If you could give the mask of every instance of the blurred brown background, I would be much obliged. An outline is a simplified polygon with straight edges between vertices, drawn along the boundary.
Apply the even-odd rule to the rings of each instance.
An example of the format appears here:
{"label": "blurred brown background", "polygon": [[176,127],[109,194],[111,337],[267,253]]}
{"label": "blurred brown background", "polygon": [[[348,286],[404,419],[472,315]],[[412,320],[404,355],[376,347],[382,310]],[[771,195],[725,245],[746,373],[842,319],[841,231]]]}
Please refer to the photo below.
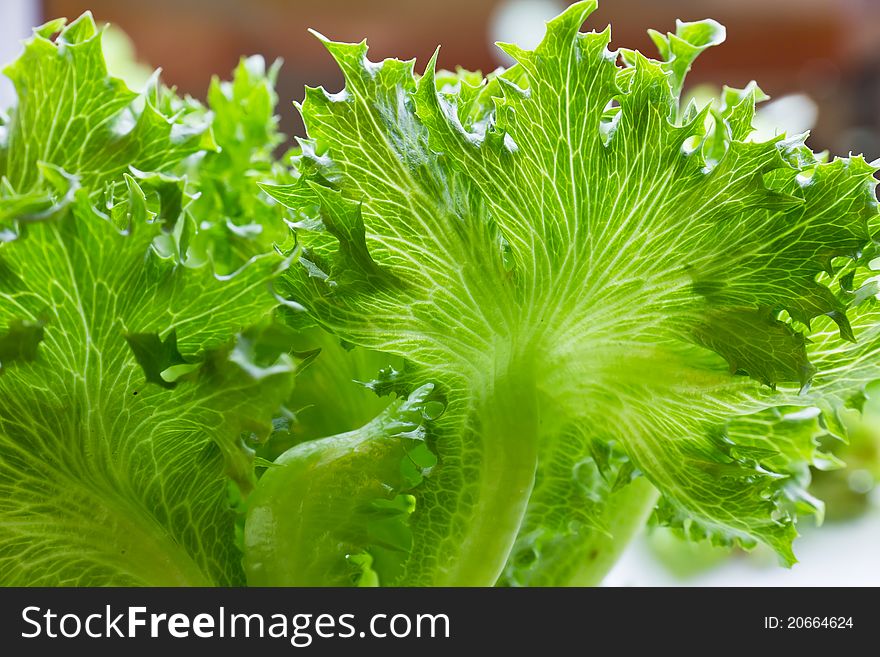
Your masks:
{"label": "blurred brown background", "polygon": [[[146,1],[76,0],[44,0],[38,3],[40,18],[73,17],[90,8],[98,21],[115,23],[131,36],[139,59],[153,67],[162,67],[164,80],[197,97],[203,97],[211,74],[227,75],[242,54],[262,53],[270,60],[281,56],[285,61],[279,86],[284,130],[299,134],[302,128],[287,101],[302,98],[304,83],[338,89],[343,83],[328,54],[306,30],[312,27],[334,39],[352,41],[368,37],[372,59],[392,56],[402,58],[416,57],[422,66],[438,44],[443,44],[440,65],[449,68],[459,65],[489,71],[504,62],[491,42],[497,38],[509,40],[543,31],[542,19],[570,3],[550,0],[372,0],[154,0]],[[813,146],[841,154],[853,150],[880,157],[880,0],[604,0],[586,27],[600,29],[613,22],[613,46],[636,47],[650,54],[655,52],[644,30],[650,27],[663,31],[674,30],[675,19],[691,20],[712,17],[728,27],[727,44],[707,52],[700,59],[689,81],[742,86],[754,77],[772,97],[798,92],[808,95],[818,106],[818,120],[813,133]]]}

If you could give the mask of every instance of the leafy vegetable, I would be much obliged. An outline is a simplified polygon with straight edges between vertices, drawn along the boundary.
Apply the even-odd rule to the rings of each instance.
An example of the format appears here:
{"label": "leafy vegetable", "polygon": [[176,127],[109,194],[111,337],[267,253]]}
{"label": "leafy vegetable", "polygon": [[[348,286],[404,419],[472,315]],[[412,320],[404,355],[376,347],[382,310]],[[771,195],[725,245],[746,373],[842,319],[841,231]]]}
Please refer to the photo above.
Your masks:
{"label": "leafy vegetable", "polygon": [[872,509],[871,500],[880,479],[880,405],[877,394],[880,390],[875,382],[867,388],[861,412],[852,410],[844,416],[849,442],[845,444],[837,442],[832,446],[833,454],[845,467],[829,471],[815,472],[811,483],[810,492],[824,501],[827,506],[826,517],[830,520],[844,520],[861,515]]}
{"label": "leafy vegetable", "polygon": [[388,396],[380,397],[371,390],[373,380],[380,370],[390,371],[403,364],[388,355],[345,345],[332,335],[313,327],[288,332],[284,337],[286,346],[293,345],[294,352],[308,359],[297,371],[296,386],[281,416],[275,420],[276,430],[260,451],[263,457],[273,460],[293,445],[307,441],[352,431],[361,427],[377,417],[391,402]]}
{"label": "leafy vegetable", "polygon": [[228,493],[230,480],[246,491],[254,482],[248,436],[268,433],[271,417],[289,392],[293,362],[286,353],[267,353],[261,346],[262,322],[277,303],[267,286],[284,259],[272,251],[255,255],[229,276],[216,276],[210,260],[200,264],[186,257],[188,236],[195,235],[191,186],[174,172],[186,157],[214,147],[206,113],[192,101],[182,101],[154,85],[140,96],[107,75],[101,50],[101,34],[88,14],[68,25],[58,20],[36,30],[22,57],[5,72],[15,83],[20,101],[9,120],[0,158],[0,212],[4,225],[0,264],[0,571],[5,585],[238,585],[245,581],[234,536],[235,515]]}
{"label": "leafy vegetable", "polygon": [[[675,35],[651,34],[661,53],[658,61],[631,50],[609,53],[610,31],[578,33],[596,2],[580,2],[549,24],[546,37],[533,52],[501,44],[518,64],[492,75],[436,73],[434,58],[418,78],[410,61],[369,62],[366,45],[323,41],[346,77],[340,93],[309,88],[301,110],[309,135],[293,182],[262,187],[294,212],[302,255],[278,288],[325,328],[353,344],[405,358],[409,366],[392,388],[406,393],[429,383],[446,410],[424,421],[425,443],[438,460],[411,494],[414,507],[404,521],[412,537],[386,569],[373,554],[369,510],[400,495],[397,458],[372,458],[355,466],[355,453],[393,444],[395,432],[371,425],[352,437],[320,440],[286,453],[261,483],[247,522],[248,547],[261,555],[248,569],[251,580],[335,583],[352,580],[352,553],[373,556],[370,583],[454,585],[597,582],[660,491],[658,519],[690,535],[727,543],[767,542],[789,564],[797,514],[821,509],[805,491],[810,464],[832,464],[817,442],[817,432],[845,436],[837,414],[877,372],[877,304],[869,266],[877,220],[873,168],[859,156],[826,161],[804,146],[804,136],[748,141],[759,88],[726,89],[714,106],[679,106],[685,74],[699,52],[724,40],[724,28],[712,21],[678,24]],[[823,410],[822,420],[796,410],[815,406]],[[289,523],[279,536],[275,521],[285,513]],[[305,551],[321,544],[320,559]]]}
{"label": "leafy vegetable", "polygon": [[[845,522],[876,509],[870,499],[880,473],[880,434],[878,426],[877,382],[866,387],[861,413],[853,409],[844,410],[842,418],[846,427],[848,442],[836,440],[823,431],[817,421],[813,425],[817,442],[826,443],[829,452],[824,461],[818,461],[809,474],[801,472],[797,477],[804,483],[809,482],[809,494],[823,501],[825,523]],[[678,535],[663,527],[652,527],[648,537],[648,546],[658,562],[679,578],[688,578],[718,566],[741,554],[737,550],[688,541],[686,537]],[[751,560],[760,564],[767,561],[769,555],[763,550],[748,555]],[[816,409],[805,411],[802,419],[819,419]]]}
{"label": "leafy vegetable", "polygon": [[273,152],[285,138],[279,133],[274,109],[278,99],[273,88],[281,62],[277,62],[267,71],[262,57],[255,56],[241,60],[230,83],[213,78],[208,93],[208,104],[213,113],[212,131],[219,148],[205,153],[186,166],[186,173],[197,182],[199,193],[193,204],[192,214],[200,219],[199,230],[190,248],[191,256],[213,261],[215,268],[225,273],[232,273],[254,256],[272,250],[273,244],[286,242],[289,230],[283,218],[283,208],[272,202],[257,189],[257,181],[271,176],[284,180],[285,171],[275,158]]}
{"label": "leafy vegetable", "polygon": [[724,29],[713,21],[678,23],[675,34],[652,33],[659,60],[631,50],[609,51],[610,31],[580,33],[596,2],[577,2],[553,21],[534,52],[502,43],[517,64],[491,74],[436,71],[436,56],[418,76],[411,61],[369,62],[366,45],[323,41],[346,77],[343,91],[308,88],[300,108],[309,136],[280,160],[274,84],[278,69],[257,57],[242,59],[231,82],[212,81],[207,108],[152,81],[138,94],[107,73],[99,31],[90,15],[37,27],[21,58],[6,70],[19,94],[0,136],[0,583],[35,585],[553,585],[598,583],[648,516],[689,538],[747,547],[761,540],[790,564],[798,515],[822,513],[822,504],[808,492],[812,472],[836,468],[856,412],[872,412],[872,382],[880,378],[880,309],[877,302],[875,168],[860,157],[829,159],[807,148],[804,135],[756,139],[751,126],[760,89],[728,89],[705,107],[679,101],[686,75],[699,52],[724,41]]}

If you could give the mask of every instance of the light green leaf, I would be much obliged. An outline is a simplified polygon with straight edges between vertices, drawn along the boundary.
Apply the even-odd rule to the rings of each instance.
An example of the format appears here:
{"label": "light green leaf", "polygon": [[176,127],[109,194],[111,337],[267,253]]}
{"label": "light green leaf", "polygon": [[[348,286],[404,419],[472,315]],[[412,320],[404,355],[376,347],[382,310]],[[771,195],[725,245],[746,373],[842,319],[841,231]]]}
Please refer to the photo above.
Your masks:
{"label": "light green leaf", "polygon": [[253,256],[271,250],[275,244],[288,248],[289,230],[284,221],[284,209],[259,190],[256,182],[271,177],[278,180],[286,180],[284,170],[272,153],[284,139],[278,130],[275,108],[278,100],[274,88],[281,62],[277,61],[267,70],[262,56],[241,59],[230,81],[222,81],[216,77],[211,81],[207,99],[213,116],[212,127],[217,149],[187,163],[186,172],[199,188],[199,194],[191,210],[200,220],[199,235],[190,248],[190,257],[197,259],[211,259],[218,271],[229,272],[235,271]]}
{"label": "light green leaf", "polygon": [[535,485],[530,496],[528,508],[518,535],[498,584],[506,586],[587,586],[599,584],[634,534],[643,527],[657,500],[657,490],[634,469],[631,461],[613,441],[587,435],[583,427],[571,427],[556,439],[543,441]]}
{"label": "light green leaf", "polygon": [[[262,334],[261,342],[278,350],[289,350],[298,360],[295,390],[273,422],[273,432],[266,442],[257,449],[257,456],[270,462],[295,445],[307,441],[352,431],[368,423],[383,411],[392,400],[387,396],[390,390],[382,389],[381,372],[398,372],[404,369],[401,359],[341,343],[338,338],[314,326],[300,326],[296,328],[277,322],[272,327],[272,335]],[[292,325],[305,318],[302,311],[279,311]]]}
{"label": "light green leaf", "polygon": [[[410,61],[369,62],[365,45],[324,42],[347,79],[341,93],[308,88],[302,111],[310,139],[296,181],[263,187],[294,212],[302,255],[277,290],[306,309],[322,326],[354,344],[404,357],[412,364],[413,385],[432,382],[448,406],[426,439],[439,464],[414,494],[413,549],[398,584],[493,584],[523,524],[537,474],[534,502],[549,508],[555,498],[540,492],[555,457],[571,426],[619,448],[664,497],[665,518],[694,524],[721,541],[767,542],[790,564],[797,507],[784,483],[812,450],[790,451],[791,435],[755,421],[747,439],[732,430],[738,419],[776,407],[820,407],[827,415],[867,381],[880,377],[873,298],[854,308],[856,297],[838,285],[845,271],[865,272],[863,252],[876,232],[875,170],[860,157],[825,160],[810,153],[800,137],[747,142],[758,89],[728,90],[716,109],[685,111],[678,103],[682,77],[698,52],[720,41],[720,27],[711,22],[679,24],[677,35],[660,38],[662,62],[628,50],[621,58],[608,50],[610,31],[579,33],[579,28],[596,3],[582,1],[549,23],[546,38],[533,52],[502,44],[518,65],[473,89],[473,75],[436,74],[433,59],[417,81]],[[573,496],[574,480],[555,499],[564,506]],[[562,454],[568,466],[585,455]],[[766,458],[747,451],[760,443]]]}
{"label": "light green leaf", "polygon": [[194,105],[185,105],[154,83],[142,96],[130,91],[122,81],[108,76],[101,45],[101,32],[88,12],[69,25],[55,21],[35,30],[20,58],[4,70],[16,87],[18,103],[12,110],[6,142],[0,154],[0,173],[14,192],[23,194],[41,186],[39,163],[47,163],[76,174],[82,184],[93,189],[118,177],[130,167],[145,171],[166,169],[196,151],[213,146],[206,118]]}
{"label": "light green leaf", "polygon": [[398,581],[412,549],[413,537],[410,520],[417,503],[410,493],[430,471],[436,461],[424,445],[423,409],[433,389],[430,383],[413,392],[408,398],[395,400],[378,417],[359,429],[332,437],[303,443],[282,454],[260,479],[259,485],[250,499],[245,537],[245,565],[250,586],[299,586],[364,584],[365,575],[371,584],[392,584]]}
{"label": "light green leaf", "polygon": [[[289,387],[291,362],[282,358],[273,372],[260,379],[236,363],[235,334],[268,312],[275,303],[265,286],[279,264],[275,256],[265,256],[226,281],[218,280],[209,268],[189,269],[159,258],[150,246],[161,225],[135,222],[129,234],[122,234],[82,198],[75,208],[33,227],[27,237],[3,248],[3,275],[0,279],[0,325],[6,344],[18,333],[19,357],[4,365],[0,383],[0,525],[0,559],[4,585],[240,584],[241,572],[233,542],[233,513],[226,501],[227,475],[246,487],[250,480],[249,452],[242,438],[270,431],[268,421]],[[200,362],[200,368],[172,384],[158,378],[160,371],[178,360]],[[23,326],[38,326],[42,339],[34,353],[32,337],[21,337]],[[134,345],[152,343],[157,349]]]}
{"label": "light green leaf", "polygon": [[[229,486],[246,492],[253,483],[251,440],[269,434],[273,415],[290,392],[293,363],[286,350],[258,349],[264,329],[248,327],[267,320],[276,302],[269,285],[286,261],[275,251],[256,255],[232,275],[218,276],[210,262],[198,267],[182,258],[195,223],[188,210],[186,182],[171,175],[181,158],[205,146],[206,125],[192,133],[185,116],[160,113],[154,97],[138,98],[105,71],[98,33],[89,14],[65,27],[58,21],[38,29],[21,59],[7,70],[20,91],[3,157],[0,214],[16,234],[0,246],[0,584],[11,585],[236,585],[244,582]],[[163,171],[146,175],[137,169],[156,167]],[[163,104],[180,103],[166,94]],[[42,193],[46,202],[32,203]]]}

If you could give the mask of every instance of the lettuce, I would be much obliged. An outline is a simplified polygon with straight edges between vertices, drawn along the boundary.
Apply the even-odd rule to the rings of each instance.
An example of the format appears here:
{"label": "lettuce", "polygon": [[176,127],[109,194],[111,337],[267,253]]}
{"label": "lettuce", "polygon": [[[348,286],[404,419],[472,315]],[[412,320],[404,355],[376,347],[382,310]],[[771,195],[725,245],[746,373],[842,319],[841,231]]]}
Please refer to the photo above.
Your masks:
{"label": "lettuce", "polygon": [[[308,88],[301,110],[308,132],[293,182],[262,187],[294,213],[301,254],[278,288],[327,330],[356,345],[405,358],[408,368],[385,378],[407,407],[433,402],[444,410],[374,421],[362,430],[293,447],[259,483],[246,528],[250,581],[285,584],[361,582],[411,585],[580,584],[597,582],[656,504],[655,519],[695,538],[747,545],[764,541],[790,565],[798,513],[821,513],[821,504],[806,492],[810,465],[834,466],[819,444],[824,435],[844,436],[838,415],[879,372],[876,291],[870,267],[877,225],[874,168],[859,157],[828,159],[807,149],[803,135],[752,141],[751,121],[762,94],[756,85],[724,91],[713,104],[680,106],[679,97],[686,73],[699,53],[725,39],[716,22],[678,23],[675,34],[650,33],[661,54],[656,61],[632,50],[609,52],[610,31],[579,33],[596,2],[580,2],[548,24],[546,37],[533,52],[501,43],[516,65],[490,75],[436,72],[434,57],[419,77],[410,62],[367,60],[367,46],[322,40],[346,77],[340,93]],[[391,516],[401,540],[387,541],[388,518],[375,508],[405,498],[409,507]],[[436,457],[436,464],[408,456],[421,444]],[[420,477],[402,482],[403,465],[412,464]]]}
{"label": "lettuce", "polygon": [[412,61],[369,62],[366,45],[322,40],[346,77],[340,92],[308,87],[300,108],[309,136],[280,159],[274,83],[278,68],[257,57],[242,59],[230,82],[212,81],[206,106],[163,87],[155,76],[140,94],[107,73],[99,31],[90,15],[40,26],[8,73],[19,97],[0,131],[0,583],[27,585],[581,585],[598,583],[648,517],[687,537],[728,545],[766,543],[789,565],[799,516],[822,514],[822,503],[808,492],[812,470],[838,468],[837,448],[880,375],[880,308],[877,304],[875,167],[860,157],[830,159],[807,148],[804,135],[759,139],[751,129],[760,88],[729,89],[706,105],[680,102],[685,77],[699,53],[724,41],[724,28],[713,21],[678,23],[675,34],[652,33],[659,59],[626,49],[609,51],[610,31],[579,32],[596,2],[578,2],[548,24],[546,37],[533,52],[501,43],[516,65],[491,73],[436,71],[436,55],[418,75]]}
{"label": "lettuce", "polygon": [[140,95],[106,74],[100,34],[89,14],[67,25],[59,20],[37,29],[19,60],[5,71],[19,91],[0,153],[0,213],[4,243],[0,247],[0,571],[4,585],[231,585],[244,583],[230,486],[245,492],[254,484],[250,435],[268,435],[273,415],[291,388],[293,360],[289,354],[265,349],[262,338],[276,302],[268,284],[286,260],[272,249],[253,255],[231,274],[219,276],[210,262],[187,257],[189,239],[196,240],[192,184],[179,173],[185,159],[216,148],[205,109],[153,84]]}

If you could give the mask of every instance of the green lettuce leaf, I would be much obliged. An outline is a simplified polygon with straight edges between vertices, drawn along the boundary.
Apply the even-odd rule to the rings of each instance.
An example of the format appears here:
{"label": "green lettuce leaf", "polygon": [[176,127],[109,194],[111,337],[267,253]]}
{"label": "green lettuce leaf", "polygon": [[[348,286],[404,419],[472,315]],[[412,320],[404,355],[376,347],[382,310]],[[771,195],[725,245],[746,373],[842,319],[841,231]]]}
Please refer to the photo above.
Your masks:
{"label": "green lettuce leaf", "polygon": [[414,537],[411,522],[418,503],[412,494],[437,461],[425,445],[424,414],[434,387],[427,383],[407,397],[394,400],[376,419],[353,431],[300,444],[283,453],[263,475],[249,501],[245,540],[245,565],[250,586],[318,586],[373,585],[398,579],[411,554]]}
{"label": "green lettuce leaf", "polygon": [[36,30],[21,59],[6,70],[19,91],[0,160],[0,212],[8,238],[0,247],[0,582],[4,585],[238,585],[245,581],[235,538],[234,490],[246,492],[254,484],[251,441],[269,433],[273,416],[291,391],[293,360],[285,350],[267,349],[262,338],[277,302],[269,285],[286,260],[273,250],[254,256],[233,273],[218,276],[211,264],[185,260],[187,232],[197,223],[191,213],[192,194],[185,179],[173,175],[185,157],[213,146],[206,114],[192,101],[183,102],[155,86],[138,96],[106,73],[98,31],[88,13],[69,25],[56,21]]}
{"label": "green lettuce leaf", "polygon": [[401,360],[376,352],[341,343],[338,338],[315,327],[292,330],[286,337],[286,345],[293,345],[294,353],[308,357],[308,362],[298,367],[294,394],[286,407],[286,414],[276,421],[276,429],[261,456],[272,460],[294,444],[352,431],[366,424],[380,414],[392,400],[375,387],[381,384],[381,372],[389,373],[403,368]]}
{"label": "green lettuce leaf", "polygon": [[186,173],[198,187],[199,195],[193,202],[192,213],[199,218],[198,235],[189,244],[189,257],[197,261],[210,259],[217,270],[226,273],[235,271],[255,255],[271,250],[275,244],[287,245],[290,231],[285,222],[284,209],[257,188],[257,182],[268,177],[283,181],[286,171],[275,158],[274,151],[285,138],[278,130],[278,119],[274,113],[278,100],[274,88],[281,62],[277,61],[267,70],[262,56],[243,58],[234,71],[232,81],[222,81],[216,77],[212,78],[207,98],[212,117],[211,125],[217,148],[187,162]]}
{"label": "green lettuce leaf", "polygon": [[[76,175],[81,185],[97,190],[107,182],[116,180],[131,167],[143,171],[165,170],[193,153],[214,146],[207,118],[196,104],[181,101],[154,82],[143,94],[133,93],[121,80],[108,76],[101,45],[101,33],[87,12],[67,26],[62,18],[35,29],[21,57],[3,71],[16,87],[19,102],[12,110],[0,153],[0,175],[4,180],[3,194],[34,194],[45,187],[45,168],[37,165],[49,164]],[[36,208],[29,208],[31,212],[17,212],[18,224],[34,215]]]}
{"label": "green lettuce leaf", "polygon": [[[876,299],[863,280],[876,226],[875,169],[858,156],[825,161],[808,150],[801,135],[749,142],[755,103],[763,97],[756,86],[725,90],[719,102],[701,109],[678,103],[683,80],[697,53],[723,40],[723,29],[712,21],[679,24],[675,35],[655,35],[660,61],[632,51],[609,52],[610,31],[579,33],[596,2],[578,2],[548,24],[546,37],[534,51],[500,44],[518,62],[509,70],[491,75],[435,73],[435,58],[418,78],[411,62],[367,60],[367,45],[323,41],[345,76],[344,90],[308,89],[301,110],[308,132],[295,182],[264,185],[267,192],[292,210],[302,253],[277,290],[302,305],[319,324],[351,343],[406,358],[410,365],[403,392],[430,382],[447,410],[425,424],[427,444],[439,461],[413,494],[411,555],[393,574],[376,573],[381,584],[494,584],[516,543],[541,533],[544,546],[573,533],[584,546],[593,538],[544,511],[566,505],[581,528],[609,528],[610,491],[589,511],[577,476],[596,443],[615,449],[650,483],[621,508],[649,508],[656,488],[662,494],[662,519],[724,542],[766,542],[791,564],[797,511],[806,507],[794,465],[817,459],[810,431],[782,431],[772,422],[747,419],[774,407],[822,408],[824,428],[835,433],[833,414],[868,381],[878,377]],[[293,454],[277,469],[305,492],[310,471]],[[584,581],[597,576],[566,565],[555,582]],[[541,579],[541,558],[531,571],[508,570],[508,579]],[[308,495],[285,498],[287,508],[309,508]],[[343,581],[323,567],[309,581]],[[325,530],[318,522],[300,537],[306,543]],[[341,494],[337,502],[350,510],[352,501]]]}

